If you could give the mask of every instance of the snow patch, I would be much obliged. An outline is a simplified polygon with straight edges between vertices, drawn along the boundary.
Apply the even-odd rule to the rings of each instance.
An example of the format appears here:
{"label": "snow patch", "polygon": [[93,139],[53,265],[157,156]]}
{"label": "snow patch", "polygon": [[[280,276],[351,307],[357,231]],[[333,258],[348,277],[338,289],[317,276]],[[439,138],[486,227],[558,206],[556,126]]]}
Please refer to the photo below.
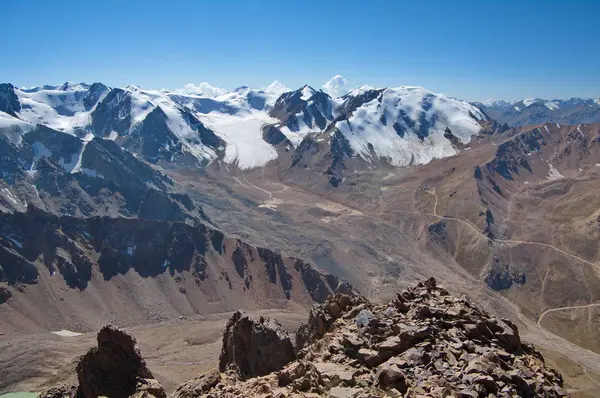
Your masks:
{"label": "snow patch", "polygon": [[35,159],[38,160],[43,157],[51,158],[52,156],[52,152],[41,143],[37,141],[32,144],[32,146],[33,154]]}
{"label": "snow patch", "polygon": [[314,89],[307,85],[305,85],[302,90],[301,93],[301,99],[305,101],[308,101],[315,93]]}
{"label": "snow patch", "polygon": [[30,131],[35,127],[33,124],[23,121],[8,114],[4,112],[0,111],[0,134],[4,135],[8,140],[11,143],[15,145],[21,145],[22,140],[22,136]]}
{"label": "snow patch", "polygon": [[549,166],[549,173],[547,179],[550,180],[556,180],[564,178],[564,174],[563,176],[551,163]]}
{"label": "snow patch", "polygon": [[68,330],[63,329],[59,331],[54,331],[51,333],[64,337],[76,337],[81,335],[82,333],[75,332]]}
{"label": "snow patch", "polygon": [[90,177],[95,178],[104,178],[104,175],[101,174],[94,170],[87,168],[81,168],[80,171],[81,172]]}
{"label": "snow patch", "polygon": [[[68,168],[72,165],[71,164],[65,165],[65,169],[71,173],[76,173],[81,171],[81,165],[84,152],[90,140],[86,141],[85,140],[82,142],[82,146],[80,150],[77,154],[72,157],[76,157],[76,161],[70,169]],[[59,162],[59,164],[63,165],[62,162],[62,158]]]}
{"label": "snow patch", "polygon": [[21,249],[23,248],[23,246],[22,242],[9,236],[4,235],[4,238],[8,239],[10,241],[16,246]]}

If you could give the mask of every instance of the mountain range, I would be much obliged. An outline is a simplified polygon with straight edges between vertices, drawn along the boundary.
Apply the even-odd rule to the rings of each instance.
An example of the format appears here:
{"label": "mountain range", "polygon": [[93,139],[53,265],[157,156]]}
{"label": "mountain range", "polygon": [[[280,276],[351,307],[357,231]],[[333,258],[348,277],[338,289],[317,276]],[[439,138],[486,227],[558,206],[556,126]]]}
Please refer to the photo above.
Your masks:
{"label": "mountain range", "polygon": [[477,106],[489,116],[501,123],[506,123],[511,127],[518,127],[528,125],[534,125],[547,122],[562,124],[583,124],[596,123],[600,122],[600,98],[573,98],[566,100],[557,99],[547,100],[537,98],[535,99],[526,99],[512,102],[502,101],[497,101],[475,102],[474,105]]}
{"label": "mountain range", "polygon": [[[204,83],[173,91],[79,83],[23,88],[0,83],[0,331],[9,337],[65,329],[82,332],[94,331],[107,321],[144,328],[149,335],[159,324],[174,322],[186,328],[186,317],[220,314],[239,309],[301,312],[335,292],[359,292],[373,300],[392,299],[399,288],[432,275],[454,293],[465,294],[495,315],[514,318],[524,336],[534,343],[563,372],[577,394],[585,395],[600,371],[600,342],[596,333],[600,294],[598,178],[600,174],[600,101],[582,99],[471,103],[412,86],[349,89],[346,79],[337,75],[320,90],[307,85],[291,90],[277,82],[260,89],[243,86],[229,92]],[[0,368],[12,376],[0,383],[0,391],[21,382],[36,389],[42,380]],[[173,385],[175,372],[164,375]]]}

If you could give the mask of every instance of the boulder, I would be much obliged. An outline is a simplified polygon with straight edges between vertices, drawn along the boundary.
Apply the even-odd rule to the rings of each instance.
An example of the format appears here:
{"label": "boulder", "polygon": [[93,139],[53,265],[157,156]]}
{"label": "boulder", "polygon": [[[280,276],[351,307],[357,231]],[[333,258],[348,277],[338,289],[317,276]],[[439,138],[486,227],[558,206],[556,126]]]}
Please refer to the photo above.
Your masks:
{"label": "boulder", "polygon": [[221,374],[216,370],[211,370],[211,371],[203,375],[185,383],[178,387],[176,391],[168,397],[170,398],[195,398],[210,391],[214,387],[221,381]]}
{"label": "boulder", "polygon": [[277,373],[278,385],[281,386],[286,386],[291,385],[292,391],[319,393],[323,391],[324,382],[320,372],[313,364],[306,361],[299,360],[287,366]]}
{"label": "boulder", "polygon": [[388,363],[386,362],[379,367],[376,374],[375,378],[377,383],[379,387],[385,390],[389,389],[394,388],[401,392],[401,393],[405,393],[407,389],[404,372],[394,363]]}
{"label": "boulder", "polygon": [[232,368],[243,378],[261,376],[279,370],[288,363],[295,359],[294,348],[286,331],[275,321],[261,317],[258,322],[237,311],[228,322],[223,337],[222,349],[219,359],[219,370],[223,372]]}

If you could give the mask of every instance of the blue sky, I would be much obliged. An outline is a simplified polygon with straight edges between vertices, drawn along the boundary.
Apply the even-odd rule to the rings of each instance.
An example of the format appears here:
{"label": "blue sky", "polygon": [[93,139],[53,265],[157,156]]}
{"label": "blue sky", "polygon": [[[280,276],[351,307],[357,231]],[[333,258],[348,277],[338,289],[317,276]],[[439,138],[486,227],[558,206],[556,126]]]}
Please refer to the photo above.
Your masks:
{"label": "blue sky", "polygon": [[365,84],[377,86],[420,85],[435,91],[470,100],[497,98],[510,100],[531,97],[600,97],[600,1],[487,1],[308,1],[191,1],[92,1],[2,0],[0,79],[18,85],[56,84],[66,81],[100,81],[113,86],[138,85],[142,87],[175,89],[189,83],[208,82],[213,85],[231,89],[241,85],[262,87],[277,79],[292,89],[306,83],[319,87],[335,74],[341,74],[354,86]]}

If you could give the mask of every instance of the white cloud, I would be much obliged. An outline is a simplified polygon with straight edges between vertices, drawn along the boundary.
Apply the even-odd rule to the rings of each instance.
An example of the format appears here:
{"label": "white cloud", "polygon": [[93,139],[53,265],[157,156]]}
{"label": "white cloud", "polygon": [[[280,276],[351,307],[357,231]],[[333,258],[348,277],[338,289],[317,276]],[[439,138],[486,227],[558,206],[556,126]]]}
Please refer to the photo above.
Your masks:
{"label": "white cloud", "polygon": [[329,95],[334,98],[340,97],[348,93],[350,90],[348,87],[348,81],[340,75],[336,75],[326,83],[323,85],[322,89]]}
{"label": "white cloud", "polygon": [[227,90],[209,85],[207,82],[203,82],[197,85],[197,86],[191,83],[185,85],[185,87],[180,89],[176,89],[175,92],[180,94],[195,95],[212,98],[225,94]]}
{"label": "white cloud", "polygon": [[278,97],[282,94],[291,90],[278,81],[275,81],[262,90],[265,92],[271,95],[278,96]]}

